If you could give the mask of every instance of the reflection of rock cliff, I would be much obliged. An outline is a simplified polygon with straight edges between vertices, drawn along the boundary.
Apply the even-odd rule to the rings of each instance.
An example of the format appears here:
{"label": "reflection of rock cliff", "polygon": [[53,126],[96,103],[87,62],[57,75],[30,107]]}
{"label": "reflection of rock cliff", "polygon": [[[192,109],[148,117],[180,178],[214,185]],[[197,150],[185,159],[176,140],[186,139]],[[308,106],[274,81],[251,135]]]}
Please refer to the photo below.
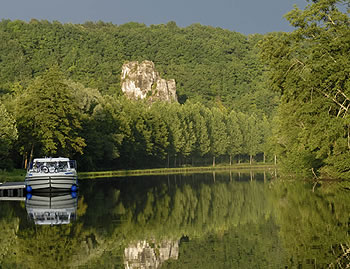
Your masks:
{"label": "reflection of rock cliff", "polygon": [[122,90],[128,98],[133,99],[142,99],[149,98],[150,101],[154,101],[158,100],[171,102],[172,101],[177,101],[175,79],[168,80],[162,79],[159,74],[155,69],[154,63],[150,61],[143,61],[140,65],[137,61],[133,61],[124,64],[122,68],[121,80],[122,84]]}
{"label": "reflection of rock cliff", "polygon": [[125,249],[124,254],[124,263],[126,269],[154,269],[159,268],[161,264],[165,261],[169,259],[177,259],[179,254],[179,241],[165,240],[159,243],[149,243],[145,241],[139,241],[136,243],[131,244]]}

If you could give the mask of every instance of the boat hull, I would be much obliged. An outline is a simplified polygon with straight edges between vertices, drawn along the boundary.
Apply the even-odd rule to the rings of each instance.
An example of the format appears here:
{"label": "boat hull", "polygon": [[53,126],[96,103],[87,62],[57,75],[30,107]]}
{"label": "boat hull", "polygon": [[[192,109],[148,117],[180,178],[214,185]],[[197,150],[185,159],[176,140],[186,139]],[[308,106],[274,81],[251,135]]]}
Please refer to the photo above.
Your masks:
{"label": "boat hull", "polygon": [[41,174],[35,175],[36,174],[27,175],[27,176],[25,180],[26,186],[30,186],[31,190],[35,191],[38,190],[71,190],[72,186],[77,186],[78,184],[76,175],[72,174],[67,175],[67,174],[42,175]]}

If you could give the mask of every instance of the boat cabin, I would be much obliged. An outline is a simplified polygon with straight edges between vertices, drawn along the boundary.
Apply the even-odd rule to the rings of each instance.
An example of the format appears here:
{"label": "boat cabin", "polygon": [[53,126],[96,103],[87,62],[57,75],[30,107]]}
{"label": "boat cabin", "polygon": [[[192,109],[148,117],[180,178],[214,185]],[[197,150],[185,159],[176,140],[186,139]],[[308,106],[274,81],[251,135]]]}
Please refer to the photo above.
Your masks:
{"label": "boat cabin", "polygon": [[28,171],[36,173],[53,173],[68,172],[74,170],[76,170],[76,163],[74,160],[70,160],[67,158],[58,157],[60,158],[40,158],[34,159],[34,160],[29,167]]}

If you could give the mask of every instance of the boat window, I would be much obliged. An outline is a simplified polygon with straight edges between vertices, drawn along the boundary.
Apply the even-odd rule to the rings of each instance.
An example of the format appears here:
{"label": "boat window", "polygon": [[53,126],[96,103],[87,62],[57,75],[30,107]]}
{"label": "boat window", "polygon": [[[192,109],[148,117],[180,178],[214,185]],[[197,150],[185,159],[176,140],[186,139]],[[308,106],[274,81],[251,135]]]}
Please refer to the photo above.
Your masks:
{"label": "boat window", "polygon": [[74,160],[70,160],[69,163],[70,168],[72,169],[76,169],[77,165],[76,166],[76,161]]}
{"label": "boat window", "polygon": [[36,161],[31,164],[28,169],[31,171],[39,173],[42,172],[42,173],[46,173],[51,172],[49,173],[58,172],[65,172],[70,170],[68,169],[72,169],[76,170],[76,161],[72,160],[73,161],[69,161],[47,160],[49,161],[45,161],[39,162],[41,161]]}
{"label": "boat window", "polygon": [[49,172],[51,173],[55,172],[57,167],[57,163],[55,162],[48,162],[47,165]]}
{"label": "boat window", "polygon": [[59,172],[63,172],[67,171],[68,166],[67,162],[60,161],[58,164],[58,168]]}
{"label": "boat window", "polygon": [[59,216],[59,220],[62,221],[68,221],[69,220],[69,216],[66,214],[60,214]]}
{"label": "boat window", "polygon": [[44,166],[44,163],[42,162],[35,162],[33,166],[33,171],[36,172],[40,172],[42,167]]}

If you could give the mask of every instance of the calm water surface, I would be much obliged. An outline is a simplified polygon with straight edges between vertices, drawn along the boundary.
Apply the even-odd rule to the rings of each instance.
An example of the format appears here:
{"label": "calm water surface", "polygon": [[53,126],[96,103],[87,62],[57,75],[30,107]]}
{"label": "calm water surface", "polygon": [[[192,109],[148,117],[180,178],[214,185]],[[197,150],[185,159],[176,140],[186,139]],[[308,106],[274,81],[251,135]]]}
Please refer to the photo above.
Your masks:
{"label": "calm water surface", "polygon": [[315,185],[311,183],[273,179],[271,173],[242,174],[226,173],[156,176],[100,179],[80,181],[80,189],[77,195],[69,193],[59,196],[36,194],[25,201],[0,201],[0,268],[206,268],[345,268],[350,262],[349,218],[350,214],[350,190],[347,183],[334,183],[326,182]]}

